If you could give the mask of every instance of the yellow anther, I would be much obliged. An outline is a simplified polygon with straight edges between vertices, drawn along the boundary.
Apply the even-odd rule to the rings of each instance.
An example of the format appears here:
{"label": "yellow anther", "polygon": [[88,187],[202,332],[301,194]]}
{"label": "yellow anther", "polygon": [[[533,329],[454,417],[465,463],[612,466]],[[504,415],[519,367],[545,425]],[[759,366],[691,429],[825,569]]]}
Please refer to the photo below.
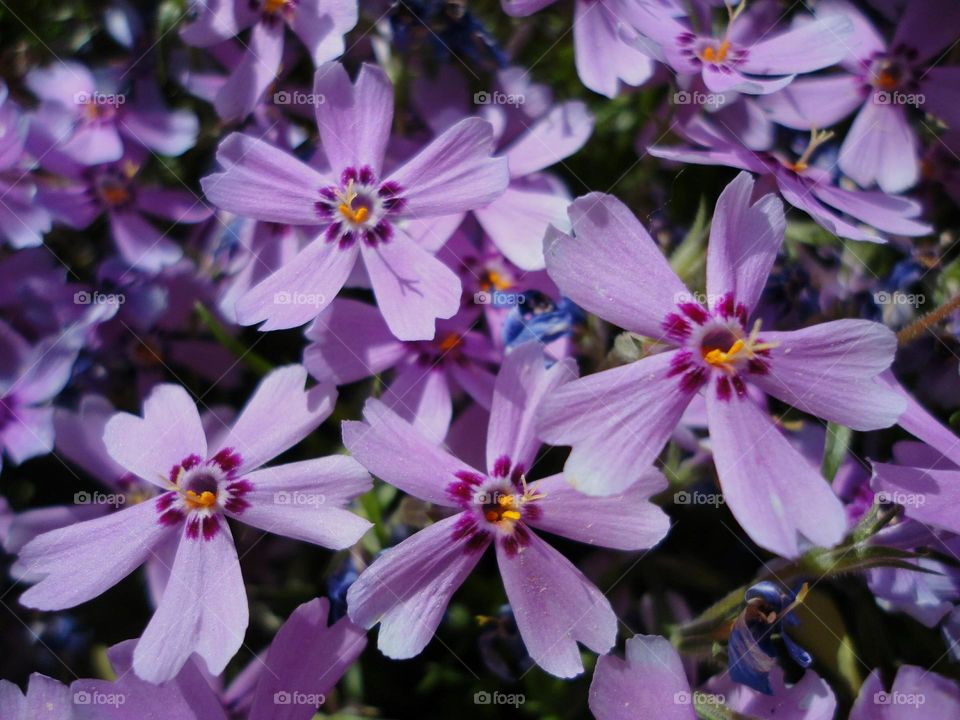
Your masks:
{"label": "yellow anther", "polygon": [[724,39],[718,47],[710,45],[704,48],[701,53],[701,57],[704,61],[712,63],[721,63],[725,61],[730,47],[729,40]]}
{"label": "yellow anther", "polygon": [[278,12],[283,9],[286,4],[286,0],[265,0],[264,7],[264,12],[268,14],[274,14]]}
{"label": "yellow anther", "polygon": [[198,495],[197,493],[191,490],[188,490],[185,495],[185,499],[188,504],[194,507],[200,507],[207,508],[213,506],[216,502],[216,495],[210,491],[204,491]]}
{"label": "yellow anther", "polygon": [[505,277],[500,273],[494,270],[486,270],[481,277],[479,284],[480,289],[487,292],[494,290],[506,290],[511,287],[511,283],[509,279]]}
{"label": "yellow anther", "polygon": [[351,180],[348,185],[345,192],[340,195],[341,203],[338,207],[339,212],[347,219],[356,224],[362,224],[369,216],[369,208],[362,206],[354,210],[353,203],[357,196],[356,192],[353,188],[353,180]]}
{"label": "yellow anther", "polygon": [[711,349],[703,354],[704,361],[711,365],[731,373],[735,370],[734,363],[741,359],[751,359],[759,352],[777,347],[779,343],[757,343],[761,325],[761,321],[758,318],[747,338],[738,338],[733,342],[728,350],[724,351],[718,348]]}

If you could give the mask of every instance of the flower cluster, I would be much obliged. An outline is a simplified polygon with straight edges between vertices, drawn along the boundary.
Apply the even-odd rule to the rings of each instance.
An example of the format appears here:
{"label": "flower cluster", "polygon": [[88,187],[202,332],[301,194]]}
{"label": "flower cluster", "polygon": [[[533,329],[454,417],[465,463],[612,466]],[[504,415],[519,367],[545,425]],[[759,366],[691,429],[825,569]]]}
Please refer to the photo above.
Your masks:
{"label": "flower cluster", "polygon": [[42,0],[22,16],[5,7],[0,88],[0,548],[4,562],[0,718],[18,720],[186,719],[491,716],[484,706],[506,704],[531,717],[814,720],[960,718],[960,259],[960,5],[954,0],[824,0],[800,7],[776,0],[575,0],[572,12],[551,0],[501,0],[501,5],[433,0],[209,0],[57,5]]}

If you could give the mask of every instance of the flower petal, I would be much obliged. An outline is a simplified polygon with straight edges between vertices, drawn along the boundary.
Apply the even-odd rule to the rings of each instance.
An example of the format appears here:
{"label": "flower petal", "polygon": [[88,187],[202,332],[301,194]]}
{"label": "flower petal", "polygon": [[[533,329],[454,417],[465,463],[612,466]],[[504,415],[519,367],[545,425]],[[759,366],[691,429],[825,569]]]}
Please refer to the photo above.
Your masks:
{"label": "flower petal", "polygon": [[956,512],[960,498],[960,471],[953,469],[918,468],[880,463],[873,463],[874,474],[870,486],[880,495],[884,495],[888,501],[904,505],[904,513],[907,517],[937,528],[960,533],[960,520]]}
{"label": "flower petal", "polygon": [[245,293],[237,302],[236,311],[238,322],[248,326],[265,320],[259,329],[265,331],[298,327],[313,319],[335,299],[355,266],[358,252],[356,246],[343,249],[335,243],[328,243],[320,238],[311,242],[293,258]]}
{"label": "flower petal", "polygon": [[566,195],[551,187],[542,187],[529,183],[513,182],[503,194],[488,205],[474,211],[477,220],[500,251],[514,264],[523,270],[537,270],[544,269],[543,238],[550,225],[569,230],[567,211],[570,201]]}
{"label": "flower petal", "polygon": [[396,659],[410,658],[420,653],[434,635],[453,594],[471,572],[482,555],[482,548],[468,546],[469,538],[455,539],[456,526],[463,514],[458,514],[437,522],[418,532],[398,545],[385,550],[360,576],[350,587],[347,598],[350,620],[367,629],[380,622],[378,647],[387,656]]}
{"label": "flower petal", "polygon": [[644,476],[623,493],[602,497],[589,496],[575,490],[558,474],[532,484],[533,491],[545,495],[536,505],[543,513],[529,523],[539,529],[589,544],[624,550],[637,550],[651,548],[665,537],[670,527],[670,519],[661,509],[650,501],[651,496],[665,489],[667,484],[662,474],[651,467]]}
{"label": "flower petal", "polygon": [[409,494],[442,506],[455,507],[459,504],[447,494],[448,486],[457,480],[456,473],[467,472],[478,475],[476,470],[455,458],[423,437],[411,424],[401,418],[378,399],[369,399],[364,408],[364,422],[347,421],[343,423],[343,443],[354,457],[371,473]]}
{"label": "flower petal", "polygon": [[372,487],[370,476],[354,459],[344,456],[330,456],[286,464],[256,471],[245,476],[254,488],[243,497],[250,506],[232,514],[240,521],[273,533],[338,550],[350,547],[371,527],[371,523],[345,509],[346,504]]}
{"label": "flower petal", "polygon": [[597,193],[591,193],[574,201],[569,208],[573,236],[551,229],[544,241],[544,252],[548,273],[563,294],[585,309],[622,328],[655,338],[664,335],[661,325],[668,313],[673,312],[679,297],[688,297],[689,293],[647,232],[628,208],[613,196]]}
{"label": "flower petal", "polygon": [[853,23],[840,13],[829,15],[795,26],[789,30],[750,45],[747,56],[740,67],[744,73],[767,75],[786,75],[810,72],[833,65],[844,59],[849,50],[846,40],[853,32]]}
{"label": "flower petal", "polygon": [[393,87],[382,68],[364,63],[353,85],[344,67],[338,63],[326,63],[318,68],[314,80],[314,94],[324,99],[316,107],[316,119],[323,148],[331,167],[338,173],[348,167],[360,168],[365,165],[370,167],[376,175],[380,174],[390,132],[394,109]]}
{"label": "flower petal", "polygon": [[31,577],[45,575],[43,579],[19,597],[22,605],[44,610],[54,610],[72,607],[96,597],[121,580],[146,561],[171,529],[158,523],[159,515],[154,501],[147,501],[101,517],[50,531],[40,535],[25,545],[18,554],[19,561]]}
{"label": "flower petal", "polygon": [[118,413],[107,422],[104,431],[104,444],[113,460],[142,479],[167,489],[170,470],[190,455],[206,458],[207,445],[204,431],[196,405],[185,389],[179,385],[163,384],[154,388],[143,402],[143,418],[127,413]]}
{"label": "flower petal", "polygon": [[152,683],[161,683],[174,678],[194,652],[204,659],[208,671],[213,675],[219,675],[241,646],[248,623],[248,609],[245,589],[235,546],[227,523],[221,519],[218,531],[209,539],[192,539],[187,536],[187,524],[181,538],[172,570],[161,602],[136,646],[133,667],[139,677]]}
{"label": "flower petal", "polygon": [[328,626],[329,602],[326,598],[317,598],[299,606],[277,632],[262,663],[251,709],[248,716],[250,720],[302,720],[306,712],[315,709],[293,704],[277,704],[277,693],[326,696],[366,647],[366,633],[345,619]]}
{"label": "flower petal", "polygon": [[413,362],[400,369],[381,397],[382,401],[404,419],[412,423],[417,430],[428,440],[436,444],[442,444],[447,435],[453,413],[453,402],[448,375],[442,367],[427,368],[418,363]]}
{"label": "flower petal", "polygon": [[848,132],[841,147],[838,162],[841,169],[861,186],[867,188],[877,185],[886,193],[901,193],[915,185],[919,178],[919,142],[907,118],[904,106],[890,102],[882,103],[877,98],[878,93],[873,93],[867,99]]}
{"label": "flower petal", "polygon": [[[720,400],[714,392],[708,392],[707,403],[711,442],[718,475],[726,503],[741,526],[758,545],[783,557],[796,559],[801,553],[800,535],[820,547],[831,547],[843,539],[847,524],[844,508],[820,473],[790,444],[766,413],[751,398]],[[783,468],[791,468],[787,476]]]}
{"label": "flower petal", "polygon": [[821,324],[790,332],[769,332],[761,335],[763,341],[778,344],[770,351],[768,374],[751,375],[749,379],[766,392],[807,413],[862,431],[880,429],[894,424],[907,406],[904,399],[878,382],[876,377],[890,366],[896,350],[896,335],[882,324],[864,320],[845,319]]}
{"label": "flower petal", "polygon": [[219,116],[225,120],[241,119],[253,111],[269,86],[275,81],[282,62],[284,42],[284,23],[257,22],[250,32],[249,46],[240,61],[230,74],[225,84],[221,87],[214,100],[214,106]]}
{"label": "flower petal", "polygon": [[434,338],[436,318],[451,318],[459,308],[462,290],[460,279],[450,268],[417,244],[402,231],[396,231],[391,241],[371,247],[361,243],[361,251],[379,308],[393,334],[400,340],[428,340]]}
{"label": "flower petal", "polygon": [[342,298],[334,302],[320,314],[306,332],[307,339],[311,341],[304,352],[304,364],[313,377],[321,381],[330,381],[337,385],[347,384],[371,376],[380,374],[397,364],[408,351],[406,346],[391,333],[378,309],[372,305],[352,299]]}
{"label": "flower petal", "polygon": [[586,142],[592,132],[594,123],[593,117],[584,103],[577,100],[556,104],[508,146],[504,151],[509,163],[510,174],[512,178],[519,178],[544,169],[562,160],[578,151]]}
{"label": "flower petal", "polygon": [[244,473],[257,468],[295,445],[319,426],[332,412],[336,399],[336,389],[330,384],[320,385],[306,391],[307,370],[301,365],[291,365],[273,370],[262,380],[230,429],[212,448],[211,455],[222,449],[229,448],[240,454],[241,462],[238,472]]}
{"label": "flower petal", "polygon": [[572,450],[564,468],[564,477],[576,489],[591,495],[606,495],[620,493],[645,475],[675,428],[694,392],[680,389],[681,378],[668,376],[676,352],[668,352],[645,358],[627,365],[597,373],[563,385],[543,402],[538,418],[540,437],[554,445],[572,445]]}
{"label": "flower petal", "polygon": [[752,175],[742,171],[723,191],[718,199],[710,231],[707,264],[707,287],[709,307],[714,308],[725,294],[732,293],[736,302],[743,303],[752,313],[764,287],[783,240],[786,226],[782,203],[777,196],[768,193],[751,205],[754,183]]}
{"label": "flower petal", "polygon": [[609,651],[616,641],[617,619],[607,599],[569,560],[534,533],[528,533],[529,542],[516,553],[507,552],[503,543],[496,542],[497,559],[507,596],[519,630],[531,658],[545,671],[558,677],[569,678],[584,672],[577,642],[602,655]]}
{"label": "flower petal", "polygon": [[464,119],[445,131],[415,156],[390,174],[390,180],[398,183],[404,190],[404,214],[418,218],[455,213],[483,207],[500,195],[509,185],[509,163],[504,157],[491,157],[494,143],[492,126],[486,121],[475,117]]}
{"label": "flower petal", "polygon": [[297,225],[318,225],[319,221],[314,206],[319,197],[318,190],[327,184],[325,178],[309,166],[280,149],[263,140],[240,133],[231,133],[218,147],[217,158],[225,171],[204,177],[201,181],[204,193],[208,200],[219,208],[244,216],[268,222]]}
{"label": "flower petal", "polygon": [[[681,659],[668,640],[659,636],[637,634],[626,641],[626,660],[610,655],[599,657],[589,692],[589,707],[596,720],[633,720],[637,718],[656,718],[660,720],[694,720],[697,716],[690,698],[690,688]],[[677,702],[686,697],[688,702]]]}
{"label": "flower petal", "polygon": [[495,385],[487,440],[486,465],[488,471],[492,471],[498,459],[505,455],[510,458],[513,467],[521,466],[527,470],[531,467],[541,443],[536,431],[535,416],[543,400],[554,394],[559,387],[577,377],[577,367],[572,359],[557,362],[547,369],[542,345],[536,342],[526,342],[507,355],[502,364]]}

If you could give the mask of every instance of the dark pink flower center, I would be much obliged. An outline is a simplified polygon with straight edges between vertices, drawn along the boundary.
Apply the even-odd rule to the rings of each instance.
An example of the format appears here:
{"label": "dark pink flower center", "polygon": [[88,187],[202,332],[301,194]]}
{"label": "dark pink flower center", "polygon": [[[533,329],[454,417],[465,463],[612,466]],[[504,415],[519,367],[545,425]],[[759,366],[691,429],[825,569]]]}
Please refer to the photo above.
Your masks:
{"label": "dark pink flower center", "polygon": [[315,203],[315,210],[322,221],[328,223],[325,234],[327,242],[337,242],[340,248],[350,247],[359,239],[371,246],[388,242],[394,233],[390,218],[400,212],[405,204],[400,185],[391,181],[379,183],[371,167],[364,166],[359,169],[349,167],[343,171],[339,184],[321,188],[319,192],[321,199]]}
{"label": "dark pink flower center", "polygon": [[668,314],[662,325],[668,337],[680,346],[673,359],[668,375],[679,377],[679,389],[686,394],[695,392],[712,379],[718,397],[723,400],[747,395],[744,377],[751,374],[762,375],[769,371],[770,350],[775,346],[762,340],[759,334],[760,324],[758,320],[751,331],[746,330],[749,312],[742,303],[736,303],[731,293],[721,298],[711,313],[697,303],[687,302],[678,304],[678,312]]}
{"label": "dark pink flower center", "polygon": [[509,456],[500,456],[488,476],[462,470],[456,474],[456,479],[448,485],[447,493],[464,511],[453,532],[453,539],[459,541],[465,539],[468,553],[484,548],[491,537],[495,537],[510,555],[516,554],[530,542],[530,532],[526,523],[541,516],[541,508],[536,504],[543,496],[533,488],[527,486],[522,465],[513,465]]}
{"label": "dark pink flower center", "polygon": [[215,537],[221,526],[223,511],[239,516],[250,504],[244,497],[254,488],[248,480],[237,478],[237,471],[241,463],[241,457],[230,448],[226,448],[204,462],[198,455],[190,455],[172,468],[168,476],[172,489],[156,498],[156,507],[161,525],[173,526],[187,520],[187,538],[209,540]]}

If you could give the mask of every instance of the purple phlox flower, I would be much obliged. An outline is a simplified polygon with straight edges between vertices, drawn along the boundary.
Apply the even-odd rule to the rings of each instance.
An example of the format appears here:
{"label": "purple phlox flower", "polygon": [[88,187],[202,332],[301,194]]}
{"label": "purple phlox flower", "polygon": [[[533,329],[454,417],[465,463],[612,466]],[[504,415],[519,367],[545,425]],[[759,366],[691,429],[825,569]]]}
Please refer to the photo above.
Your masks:
{"label": "purple phlox flower", "polygon": [[32,575],[45,577],[19,598],[25,606],[48,610],[69,608],[96,597],[122,579],[174,537],[178,543],[166,590],[136,649],[133,665],[141,679],[160,683],[175,676],[193,652],[203,658],[211,674],[219,674],[241,645],[248,618],[246,595],[227,517],[273,532],[338,550],[351,546],[371,524],[345,509],[347,502],[370,487],[370,478],[353,459],[337,455],[264,468],[265,463],[302,440],[332,412],[336,390],[326,384],[305,391],[306,370],[299,365],[276,369],[263,380],[229,430],[210,442],[190,395],[179,385],[158,385],[145,401],[143,418],[120,412],[105,425],[104,442],[112,459],[131,474],[160,488],[156,497],[108,515],[42,534],[20,549],[19,559]]}
{"label": "purple phlox flower", "polygon": [[264,322],[262,330],[296,327],[315,317],[333,300],[350,275],[360,254],[382,314],[392,332],[403,341],[433,339],[435,318],[451,318],[459,308],[461,286],[455,274],[409,236],[402,226],[405,220],[460,213],[485,204],[503,192],[508,182],[506,159],[492,157],[492,127],[476,117],[459,122],[385,178],[382,169],[393,113],[393,89],[384,71],[364,64],[354,85],[341,65],[332,62],[318,69],[313,92],[326,98],[316,109],[322,147],[333,173],[323,174],[264,141],[234,133],[221,144],[217,156],[225,170],[201,181],[208,199],[221,208],[263,221],[316,227],[323,232],[292,260],[248,292],[237,304],[237,316],[244,325]]}
{"label": "purple phlox flower", "polygon": [[50,403],[60,392],[69,380],[79,349],[76,339],[68,332],[49,337],[32,345],[4,322],[0,321],[0,451],[0,470],[4,455],[16,465],[30,458],[47,454],[52,450],[54,441],[53,410]]}
{"label": "purple phlox flower", "polygon": [[419,654],[436,631],[451,597],[490,545],[494,545],[505,591],[529,654],[545,671],[560,677],[571,677],[583,671],[577,642],[600,654],[608,651],[615,642],[617,620],[607,600],[572,563],[533,532],[535,528],[599,546],[630,550],[652,547],[667,533],[669,520],[648,498],[666,486],[662,474],[650,468],[633,488],[615,497],[591,498],[574,491],[559,475],[532,482],[525,478],[540,444],[534,433],[533,420],[537,405],[576,373],[572,360],[562,361],[545,370],[542,348],[531,342],[508,355],[497,378],[487,435],[486,472],[478,471],[434,444],[377,399],[366,402],[363,422],[344,422],[344,444],[369,471],[406,492],[454,512],[380,555],[348,590],[348,615],[366,629],[380,622],[378,646],[387,657],[406,658]]}
{"label": "purple phlox flower", "polygon": [[448,320],[438,321],[436,335],[432,340],[402,341],[396,339],[376,307],[360,301],[343,298],[337,300],[320,314],[305,333],[310,342],[304,352],[304,365],[315,378],[341,385],[394,370],[393,377],[386,386],[382,401],[402,418],[412,423],[423,436],[438,445],[445,439],[452,417],[455,392],[463,391],[476,402],[489,410],[493,394],[495,369],[501,355],[487,335],[477,327],[477,313],[465,311]]}
{"label": "purple phlox flower", "polygon": [[252,111],[278,73],[284,53],[284,33],[286,25],[301,39],[316,67],[341,55],[344,51],[344,35],[356,25],[358,18],[358,4],[356,0],[223,0],[196,0],[193,5],[198,17],[181,29],[180,36],[189,46],[208,47],[222,43],[249,29],[249,35],[244,45],[245,51],[233,67],[229,77],[217,93],[214,102],[218,115],[226,119],[243,118]]}
{"label": "purple phlox flower", "polygon": [[877,231],[898,235],[919,236],[932,233],[932,227],[916,219],[923,209],[920,204],[904,197],[892,196],[882,192],[847,189],[834,184],[829,172],[815,166],[810,161],[817,149],[832,136],[828,133],[814,132],[806,151],[796,161],[774,152],[756,152],[748,147],[728,129],[719,127],[700,115],[682,128],[682,134],[699,148],[672,148],[651,145],[649,152],[656,157],[683,162],[710,165],[724,165],[750,171],[771,180],[786,201],[809,214],[814,221],[829,231],[842,238],[880,242],[885,240]]}
{"label": "purple phlox flower", "polygon": [[[648,55],[633,47],[632,41],[637,37],[627,22],[632,15],[630,0],[604,0],[597,2],[578,0],[574,3],[573,40],[576,67],[580,79],[586,87],[610,98],[615,97],[623,85],[635,87],[642,85],[653,76],[654,63]],[[500,0],[504,13],[516,17],[526,17],[552,4],[556,0]],[[675,7],[672,2],[655,0],[660,5]]]}
{"label": "purple phlox flower", "polygon": [[[532,82],[527,72],[519,67],[509,67],[497,73],[498,87],[493,92],[481,91],[472,99],[481,116],[493,125],[498,156],[506,158],[510,173],[510,184],[505,192],[488,205],[474,210],[475,218],[499,250],[515,265],[524,270],[538,270],[544,267],[541,241],[547,227],[552,224],[565,230],[569,229],[565,210],[571,199],[563,183],[556,177],[542,171],[575,153],[585,144],[593,129],[593,117],[584,103],[577,101],[554,103],[546,87]],[[435,133],[440,133],[468,114],[470,105],[462,75],[448,67],[435,78],[424,79],[415,86],[414,98],[420,112]],[[530,108],[525,105],[529,96]]]}
{"label": "purple phlox flower", "polygon": [[[564,294],[584,309],[626,330],[663,342],[671,349],[567,384],[544,401],[540,419],[540,437],[554,445],[573,445],[563,473],[574,486],[594,496],[623,491],[649,468],[676,427],[686,407],[697,393],[705,395],[711,446],[726,504],[750,537],[761,546],[788,558],[801,554],[800,538],[828,547],[841,540],[847,527],[842,505],[817,471],[789,442],[748,389],[751,385],[799,410],[864,431],[892,425],[904,408],[903,398],[876,382],[876,376],[891,364],[897,343],[893,332],[874,322],[844,319],[789,332],[766,331],[751,317],[784,236],[785,221],[780,200],[769,194],[750,204],[755,182],[743,172],[721,193],[712,223],[707,254],[706,304],[702,304],[682,283],[645,229],[622,203],[608,195],[590,194],[573,202],[570,213],[575,235],[552,232],[545,240],[547,271]],[[631,453],[622,453],[623,443],[630,443]],[[782,467],[794,469],[788,480]]]}
{"label": "purple phlox flower", "polygon": [[[57,220],[73,229],[84,229],[102,214],[106,215],[112,238],[122,258],[132,267],[149,272],[157,272],[177,262],[183,255],[181,246],[168,236],[168,231],[161,232],[145,215],[177,223],[198,223],[210,218],[211,209],[190,191],[143,184],[138,177],[147,159],[145,152],[129,146],[124,157],[116,162],[84,167],[60,157],[55,161],[65,176],[63,180],[49,181],[39,188],[39,198]],[[55,153],[49,153],[42,161],[44,165],[51,161]]]}
{"label": "purple phlox flower", "polygon": [[828,128],[856,111],[856,117],[840,148],[839,167],[862,187],[878,186],[886,193],[898,193],[910,189],[920,178],[920,142],[909,118],[909,108],[913,107],[942,118],[949,127],[960,127],[960,113],[956,89],[960,81],[960,66],[936,67],[946,49],[956,38],[956,26],[960,19],[960,8],[950,0],[915,0],[908,3],[892,40],[888,44],[861,10],[844,0],[829,0],[819,4],[817,11],[821,17],[848,17],[853,23],[854,31],[841,64],[844,72],[821,77],[799,79],[781,92],[764,99],[763,107],[777,123],[799,129]]}
{"label": "purple phlox flower", "polygon": [[117,72],[104,69],[93,72],[81,64],[73,62],[59,62],[48,67],[31,70],[26,77],[26,85],[41,101],[31,120],[28,147],[36,157],[41,158],[54,150],[80,165],[96,165],[118,161],[124,154],[124,143],[130,142],[163,155],[178,156],[194,146],[199,126],[198,118],[189,110],[169,110],[154,77],[146,76],[125,84]]}
{"label": "purple phlox flower", "polygon": [[35,201],[36,186],[28,171],[29,165],[25,147],[28,133],[28,120],[19,107],[9,96],[6,84],[0,79],[0,239],[4,239],[15,249],[40,245],[44,234],[50,231],[51,224],[49,214],[44,207]]}
{"label": "purple phlox flower", "polygon": [[713,676],[699,691],[688,681],[681,658],[666,638],[653,635],[636,635],[627,640],[625,660],[610,654],[599,658],[589,692],[589,707],[596,720],[635,720],[639,718],[661,718],[665,720],[694,720],[698,717],[693,700],[700,700],[703,706],[722,705],[747,717],[769,720],[833,720],[836,709],[836,699],[829,685],[813,672],[807,671],[799,682],[789,686],[785,684],[782,671],[776,666],[770,672],[773,695],[769,696],[733,682],[725,675]]}
{"label": "purple phlox flower", "polygon": [[929,670],[913,665],[901,665],[888,691],[879,670],[873,670],[861,687],[848,720],[905,720],[911,717],[938,718],[948,718],[960,716],[960,689],[956,682]]}
{"label": "purple phlox flower", "polygon": [[74,716],[73,700],[68,687],[50,677],[37,673],[32,673],[29,678],[27,689],[25,694],[13,683],[6,680],[0,680],[0,713],[5,720],[38,720],[42,718],[55,718],[59,720],[71,720]]}
{"label": "purple phlox flower", "polygon": [[771,16],[767,3],[758,3],[741,16],[748,3],[738,3],[735,10],[729,5],[729,20],[722,36],[698,33],[687,19],[676,16],[676,12],[655,3],[635,3],[629,6],[629,22],[638,34],[632,44],[670,67],[681,76],[699,75],[708,89],[715,93],[738,92],[750,94],[767,94],[786,87],[797,74],[812,72],[836,64],[846,55],[853,26],[850,20],[841,15],[819,16],[806,22],[796,22],[792,28],[776,34],[773,24],[780,16],[778,12]]}
{"label": "purple phlox flower", "polygon": [[794,661],[804,668],[808,668],[812,663],[812,656],[789,637],[787,627],[798,625],[799,621],[792,611],[803,602],[808,592],[808,587],[806,583],[795,591],[785,590],[774,582],[762,581],[750,587],[745,594],[745,606],[736,619],[730,632],[727,649],[729,678],[735,682],[749,687],[764,695],[774,695],[769,676],[776,663],[779,653],[776,641],[778,637]]}

